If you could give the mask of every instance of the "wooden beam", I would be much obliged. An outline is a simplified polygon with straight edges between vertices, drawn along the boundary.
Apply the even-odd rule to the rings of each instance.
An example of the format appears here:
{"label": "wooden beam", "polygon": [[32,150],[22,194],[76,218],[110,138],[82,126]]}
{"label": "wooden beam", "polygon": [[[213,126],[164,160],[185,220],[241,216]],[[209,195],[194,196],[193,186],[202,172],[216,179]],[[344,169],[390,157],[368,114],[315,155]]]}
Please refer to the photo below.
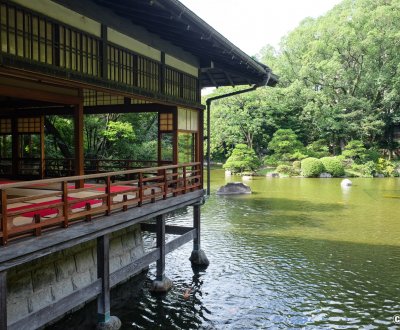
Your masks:
{"label": "wooden beam", "polygon": [[157,261],[160,257],[160,253],[159,249],[155,249],[138,259],[124,267],[114,272],[110,276],[110,286],[113,287],[119,283],[126,280],[131,277],[137,274],[152,263]]}
{"label": "wooden beam", "polygon": [[81,98],[76,96],[68,95],[57,94],[41,90],[37,90],[29,89],[21,87],[7,86],[2,85],[0,89],[0,95],[9,97],[39,101],[50,102],[60,104],[76,104],[80,102]]}
{"label": "wooden beam", "polygon": [[93,114],[114,113],[123,113],[146,112],[157,112],[161,113],[174,111],[176,108],[176,106],[172,106],[156,103],[147,103],[143,104],[128,104],[112,105],[90,106],[84,106],[84,114]]}
{"label": "wooden beam", "polygon": [[[178,235],[182,235],[192,230],[194,228],[190,227],[186,227],[176,226],[166,225],[165,228],[165,232],[168,234]],[[156,224],[146,223],[141,223],[141,230],[151,232],[156,234],[157,228]]]}
{"label": "wooden beam", "polygon": [[2,271],[1,273],[0,271],[0,330],[7,330],[7,273],[6,271]]}
{"label": "wooden beam", "polygon": [[97,300],[97,305],[98,321],[101,323],[107,323],[110,319],[110,286],[109,257],[109,234],[107,234],[97,238],[97,275],[98,279],[101,279],[101,292]]}
{"label": "wooden beam", "polygon": [[159,281],[164,281],[165,277],[165,222],[165,214],[163,214],[156,217],[156,222],[157,230],[156,234],[157,238],[157,247],[159,251],[159,258],[157,261],[156,270],[157,268],[156,280]]}
{"label": "wooden beam", "polygon": [[166,243],[165,252],[167,254],[171,252],[190,241],[195,237],[196,233],[196,229],[192,229],[192,230],[182,235],[177,238]]}

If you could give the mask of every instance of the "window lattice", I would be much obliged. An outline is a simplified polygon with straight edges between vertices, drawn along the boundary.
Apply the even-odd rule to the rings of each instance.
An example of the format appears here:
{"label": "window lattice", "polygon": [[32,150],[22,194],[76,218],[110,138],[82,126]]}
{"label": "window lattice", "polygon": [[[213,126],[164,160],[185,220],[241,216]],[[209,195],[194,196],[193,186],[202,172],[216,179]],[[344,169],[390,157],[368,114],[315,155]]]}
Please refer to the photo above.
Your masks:
{"label": "window lattice", "polygon": [[20,9],[8,4],[2,3],[0,7],[1,48],[2,52],[49,64],[53,64],[54,46],[54,24],[46,19]]}
{"label": "window lattice", "polygon": [[[76,72],[93,77],[107,79],[116,83],[122,88],[126,90],[126,86],[131,86],[155,93],[164,93],[165,95],[194,102],[200,102],[200,97],[198,91],[198,78],[168,66],[164,67],[161,63],[116,45],[108,44],[106,53],[107,59],[106,72],[102,72],[103,64],[103,58],[101,50],[103,46],[102,39],[64,24],[43,15],[37,14],[29,10],[7,1],[0,0],[0,51],[3,53]],[[115,104],[120,100],[103,101],[103,104]],[[161,80],[164,75],[164,82]],[[164,69],[164,74],[160,71]]]}
{"label": "window lattice", "polygon": [[4,119],[0,119],[0,133],[3,134],[11,134],[12,132],[12,126],[11,119],[7,119],[3,118]]}
{"label": "window lattice", "polygon": [[41,131],[41,119],[40,117],[36,117],[34,118],[18,118],[17,126],[18,132],[19,133],[40,133]]}
{"label": "window lattice", "polygon": [[159,127],[160,131],[172,131],[173,129],[173,114],[171,113],[161,113],[159,117]]}

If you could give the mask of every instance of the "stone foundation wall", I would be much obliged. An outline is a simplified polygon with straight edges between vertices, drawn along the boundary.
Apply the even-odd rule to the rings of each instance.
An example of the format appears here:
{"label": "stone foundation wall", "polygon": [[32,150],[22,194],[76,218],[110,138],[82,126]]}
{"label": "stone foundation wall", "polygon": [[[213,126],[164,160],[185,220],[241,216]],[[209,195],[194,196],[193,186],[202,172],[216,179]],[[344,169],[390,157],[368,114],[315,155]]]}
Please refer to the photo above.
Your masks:
{"label": "stone foundation wall", "polygon": [[[97,261],[96,239],[62,251],[10,269],[7,275],[7,306],[8,324],[13,323],[49,305],[90,284],[97,279]],[[139,224],[114,233],[110,236],[110,273],[115,271],[129,264],[144,254],[142,235]]]}

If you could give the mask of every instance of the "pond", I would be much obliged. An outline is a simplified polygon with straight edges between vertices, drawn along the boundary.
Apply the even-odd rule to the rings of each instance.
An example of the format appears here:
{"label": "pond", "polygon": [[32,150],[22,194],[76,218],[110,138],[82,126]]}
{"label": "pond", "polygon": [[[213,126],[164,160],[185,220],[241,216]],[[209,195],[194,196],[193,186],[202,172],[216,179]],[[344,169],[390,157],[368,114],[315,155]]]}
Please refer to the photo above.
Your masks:
{"label": "pond", "polygon": [[[237,197],[223,197],[214,195],[215,189],[229,181],[239,181],[240,177],[225,178],[222,171],[214,170],[212,174],[212,195],[202,208],[202,246],[210,260],[210,265],[206,270],[194,273],[188,260],[192,248],[190,243],[167,256],[166,274],[174,283],[173,289],[164,297],[154,297],[148,291],[148,285],[155,276],[154,266],[141,278],[128,282],[112,293],[114,303],[112,313],[122,320],[124,329],[257,329],[270,328],[279,329],[308,327],[313,329],[396,328],[392,318],[400,312],[400,179],[352,179],[353,186],[343,189],[340,185],[341,179],[268,178],[259,177],[247,182],[254,194]],[[96,311],[93,305],[63,321],[63,326],[83,325],[88,313]],[[192,210],[187,209],[173,222],[191,224]]]}

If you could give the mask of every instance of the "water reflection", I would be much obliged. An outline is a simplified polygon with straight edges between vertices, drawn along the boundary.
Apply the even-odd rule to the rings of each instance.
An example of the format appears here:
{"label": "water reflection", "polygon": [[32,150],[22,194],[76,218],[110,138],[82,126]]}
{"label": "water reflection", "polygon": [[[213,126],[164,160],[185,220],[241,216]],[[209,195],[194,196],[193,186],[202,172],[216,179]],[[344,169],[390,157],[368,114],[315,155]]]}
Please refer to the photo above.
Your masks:
{"label": "water reflection", "polygon": [[[384,196],[400,196],[400,185],[398,180],[389,179],[377,180],[353,180],[354,186],[346,193],[340,187],[340,179],[304,180],[300,179],[274,180],[257,179],[248,182],[256,195],[234,198],[212,196],[202,208],[203,230],[202,245],[211,263],[207,269],[194,273],[188,260],[191,250],[191,244],[186,245],[167,256],[166,275],[175,282],[170,294],[163,297],[152,296],[146,288],[155,276],[155,267],[151,267],[141,282],[129,282],[112,294],[113,303],[112,314],[121,318],[124,329],[274,329],[300,328],[323,329],[356,329],[360,328],[377,329],[395,328],[391,318],[400,311],[400,240],[400,232],[398,199]],[[169,222],[191,225],[193,211],[189,208],[182,211],[177,219],[169,218]],[[214,189],[226,181],[222,172],[220,177],[214,176]],[[148,246],[155,243],[149,235]],[[82,318],[76,316],[79,326]]]}

